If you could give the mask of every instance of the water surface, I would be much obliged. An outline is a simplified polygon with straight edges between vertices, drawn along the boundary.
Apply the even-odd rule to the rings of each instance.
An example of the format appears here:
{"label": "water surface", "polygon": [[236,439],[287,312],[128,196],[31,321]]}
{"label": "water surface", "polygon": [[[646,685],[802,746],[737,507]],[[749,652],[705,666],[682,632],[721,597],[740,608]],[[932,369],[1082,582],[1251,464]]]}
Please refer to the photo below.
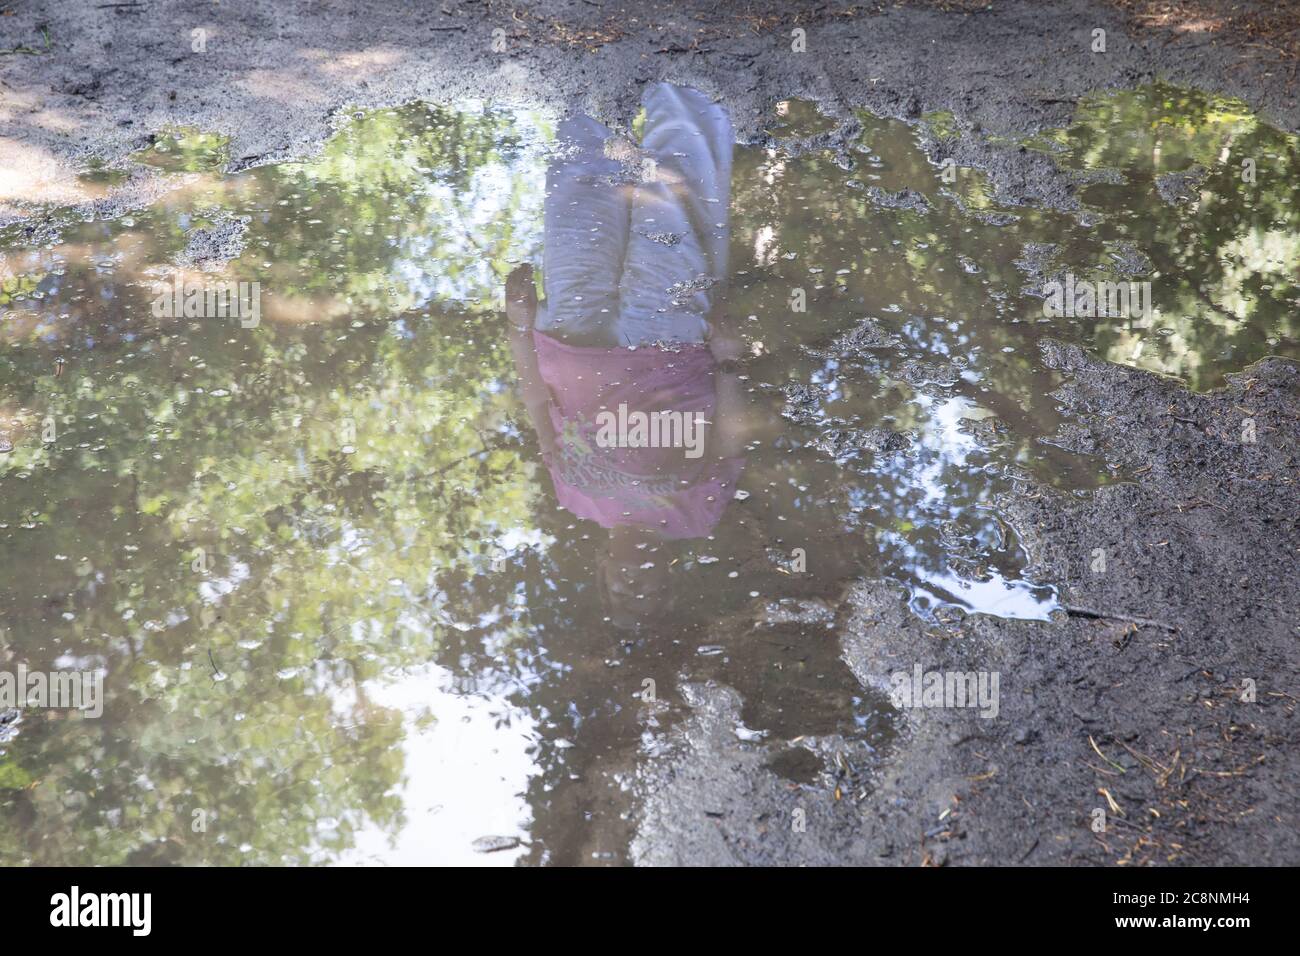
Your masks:
{"label": "water surface", "polygon": [[[1297,355],[1297,143],[1230,101],[1160,86],[1083,101],[1071,126],[1029,141],[1079,178],[1079,209],[1001,208],[981,173],[932,165],[918,146],[919,127],[869,116],[848,154],[793,146],[834,126],[807,103],[781,104],[763,145],[736,147],[726,209],[731,254],[718,293],[743,338],[743,361],[727,367],[746,441],[732,495],[706,536],[645,543],[642,563],[612,560],[608,531],[561,508],[521,396],[502,299],[505,278],[522,263],[543,263],[546,174],[557,153],[557,117],[525,110],[417,105],[353,116],[315,159],[223,175],[224,142],[200,131],[170,130],[139,159],[186,180],[150,209],[95,222],[57,211],[50,229],[7,228],[0,247],[0,669],[102,669],[107,707],[97,721],[31,707],[6,719],[0,739],[0,862],[45,864],[359,862],[622,862],[636,812],[632,780],[682,713],[677,681],[718,679],[746,700],[740,738],[772,748],[776,772],[827,800],[835,778],[809,741],[833,735],[880,755],[893,734],[888,702],[859,686],[839,659],[834,608],[846,581],[888,576],[908,588],[914,612],[942,627],[971,612],[1045,620],[1056,605],[1054,582],[1026,579],[1024,552],[996,510],[997,497],[1029,477],[1082,493],[1116,477],[1098,460],[1062,452],[1048,441],[1065,421],[1037,343],[1052,335],[1207,389],[1263,354]],[[1047,319],[1037,292],[1044,278],[1061,273],[1151,281],[1157,316]],[[260,283],[262,320],[156,318],[154,284],[181,264],[192,274]],[[642,628],[627,628],[601,588],[612,562],[634,582],[647,563],[661,588]],[[1184,200],[1161,198],[1159,177],[1193,171]],[[1242,158],[1255,159],[1256,182],[1242,182]]]}

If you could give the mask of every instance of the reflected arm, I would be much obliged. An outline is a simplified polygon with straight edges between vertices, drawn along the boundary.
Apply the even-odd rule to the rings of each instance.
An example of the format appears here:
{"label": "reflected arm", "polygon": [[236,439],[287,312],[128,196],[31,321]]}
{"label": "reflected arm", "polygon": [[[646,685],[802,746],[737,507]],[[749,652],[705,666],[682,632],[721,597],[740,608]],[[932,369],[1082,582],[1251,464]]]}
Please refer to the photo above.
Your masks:
{"label": "reflected arm", "polygon": [[510,327],[510,346],[520,380],[523,400],[544,454],[553,452],[556,446],[554,429],[550,414],[550,394],[540,374],[533,334],[533,327],[537,306],[532,267],[524,264],[513,271],[506,281],[506,312]]}

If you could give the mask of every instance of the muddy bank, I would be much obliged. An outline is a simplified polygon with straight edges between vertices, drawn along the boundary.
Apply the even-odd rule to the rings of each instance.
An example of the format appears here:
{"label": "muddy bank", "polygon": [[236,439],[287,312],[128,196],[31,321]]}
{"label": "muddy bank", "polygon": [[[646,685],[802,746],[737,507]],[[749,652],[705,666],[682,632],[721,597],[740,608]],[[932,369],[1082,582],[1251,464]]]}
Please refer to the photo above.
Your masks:
{"label": "muddy bank", "polygon": [[[1061,583],[1068,612],[1052,623],[1006,621],[979,615],[934,627],[907,613],[901,592],[885,582],[861,581],[846,592],[836,627],[846,661],[863,684],[885,689],[896,671],[996,671],[1000,676],[1000,708],[991,720],[974,709],[908,709],[900,743],[863,793],[849,786],[797,789],[764,768],[772,754],[730,733],[733,700],[728,688],[691,688],[692,720],[678,738],[678,752],[644,771],[646,816],[633,853],[643,863],[1090,864],[1285,864],[1300,857],[1300,802],[1288,781],[1296,771],[1295,643],[1300,621],[1293,596],[1297,547],[1295,479],[1300,435],[1300,372],[1292,363],[1267,359],[1233,377],[1227,389],[1195,396],[1160,377],[1093,360],[1074,346],[1049,346],[1046,359],[1072,376],[1059,397],[1080,411],[1087,428],[1060,440],[1101,454],[1136,477],[1081,499],[1031,485],[1001,503],[1033,559],[1031,573]],[[1241,442],[1243,419],[1254,420],[1256,442]],[[1092,831],[1097,811],[1105,811],[1105,831]]]}
{"label": "muddy bank", "polygon": [[[153,0],[135,4],[85,5],[35,2],[9,7],[1,18],[0,97],[0,222],[39,211],[40,203],[85,203],[102,214],[147,203],[157,190],[158,172],[130,164],[129,179],[105,199],[103,188],[78,177],[93,161],[116,169],[168,127],[193,127],[229,137],[229,170],[307,153],[324,139],[341,110],[423,99],[442,102],[481,97],[505,104],[583,109],[604,121],[627,122],[646,83],[664,78],[699,87],[721,99],[743,139],[752,137],[775,99],[814,98],[828,114],[850,123],[854,106],[910,120],[930,111],[950,110],[965,130],[1014,135],[1065,121],[1081,95],[1095,89],[1134,86],[1155,78],[1241,97],[1274,123],[1293,129],[1300,121],[1292,67],[1258,46],[1192,30],[1136,30],[1110,5],[1085,2],[995,4],[972,12],[924,2],[879,10],[874,6],[783,4],[778,15],[766,4],[544,2],[529,4],[470,2],[430,6],[389,3],[323,8],[317,3],[235,3],[216,8],[194,0]],[[1002,195],[1068,204],[1070,187],[1043,158],[992,150],[981,137],[965,136],[942,147],[960,162],[989,167]],[[1094,30],[1105,30],[1105,53],[1093,53]],[[806,52],[792,52],[793,30],[802,30]]]}
{"label": "muddy bank", "polygon": [[[912,710],[883,765],[835,738],[816,742],[834,780],[800,786],[771,768],[784,754],[733,732],[745,701],[729,686],[695,683],[671,691],[693,715],[638,772],[633,859],[642,863],[1294,863],[1300,858],[1295,791],[1295,485],[1300,390],[1294,365],[1269,359],[1239,374],[1223,392],[1196,396],[1169,380],[1092,360],[1076,348],[1048,346],[1046,363],[1070,376],[1058,400],[1084,423],[1056,437],[1058,445],[1112,460],[1131,481],[1081,498],[1028,482],[1001,507],[1027,549],[1034,577],[1058,584],[1071,611],[1049,624],[978,617],[927,624],[907,612],[901,592],[887,581],[859,580],[842,595],[828,634],[861,684],[884,691],[896,670],[996,671],[1002,684],[997,718],[955,709]],[[754,141],[774,99],[815,98],[841,125],[804,143],[804,149],[840,148],[854,129],[853,107],[913,120],[932,110],[952,110],[957,136],[929,142],[930,154],[989,170],[1000,200],[1071,209],[1075,182],[1043,155],[997,145],[987,135],[1023,133],[1067,120],[1079,95],[1098,87],[1131,85],[1156,77],[1239,96],[1288,129],[1300,123],[1286,73],[1242,48],[1167,31],[1127,35],[1120,14],[1091,4],[1003,4],[969,15],[910,5],[875,15],[766,18],[745,5],[598,5],[578,1],[515,7],[485,4],[322,11],[319,4],[223,6],[153,3],[104,9],[33,3],[1,19],[4,45],[34,50],[0,58],[1,217],[41,216],[39,202],[86,203],[101,216],[150,201],[166,185],[155,170],[133,165],[124,184],[98,198],[77,175],[93,157],[116,169],[167,126],[192,126],[228,136],[228,170],[309,153],[343,110],[423,98],[438,101],[475,97],[557,109],[578,106],[614,123],[627,122],[646,83],[662,77],[701,87],[724,100],[743,138]],[[807,29],[808,52],[790,52],[790,29]],[[1107,53],[1088,52],[1094,28],[1107,30]],[[1255,681],[1253,703],[1241,699],[1246,680]],[[1093,832],[1098,809],[1108,825]]]}

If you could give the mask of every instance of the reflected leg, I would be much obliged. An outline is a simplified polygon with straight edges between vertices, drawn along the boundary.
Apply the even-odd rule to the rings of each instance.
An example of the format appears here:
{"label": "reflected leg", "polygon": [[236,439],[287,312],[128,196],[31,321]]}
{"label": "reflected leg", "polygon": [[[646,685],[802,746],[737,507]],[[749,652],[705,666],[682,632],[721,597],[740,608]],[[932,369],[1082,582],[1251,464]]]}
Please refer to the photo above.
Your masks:
{"label": "reflected leg", "polygon": [[620,332],[630,342],[661,339],[698,342],[705,338],[716,292],[683,290],[674,295],[669,290],[705,277],[719,283],[726,280],[729,235],[728,206],[734,132],[724,109],[696,91],[661,83],[650,87],[645,96],[646,118],[643,151],[654,163],[652,177],[638,186],[633,197],[627,263],[623,275]]}
{"label": "reflected leg", "polygon": [[566,118],[560,125],[556,156],[548,167],[543,250],[546,308],[538,313],[537,328],[559,337],[598,344],[608,338],[618,313],[619,280],[626,255],[630,197],[626,186],[617,184],[622,165],[604,155],[604,141],[612,135],[611,131],[588,116]]}

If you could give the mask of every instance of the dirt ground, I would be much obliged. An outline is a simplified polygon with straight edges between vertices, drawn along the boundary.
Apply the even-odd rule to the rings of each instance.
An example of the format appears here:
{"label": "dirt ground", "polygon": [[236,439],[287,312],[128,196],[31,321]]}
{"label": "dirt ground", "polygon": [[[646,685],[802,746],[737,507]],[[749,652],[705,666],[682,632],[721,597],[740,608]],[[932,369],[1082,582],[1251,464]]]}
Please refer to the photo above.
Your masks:
{"label": "dirt ground", "polygon": [[[580,107],[600,120],[630,116],[646,83],[664,78],[694,85],[724,100],[742,137],[752,134],[773,100],[789,97],[813,98],[834,117],[857,105],[903,119],[946,108],[990,133],[1022,133],[1068,119],[1079,96],[1093,89],[1130,86],[1156,78],[1239,96],[1276,124],[1293,129],[1300,120],[1296,62],[1276,47],[1290,36],[1276,21],[1277,3],[1225,5],[1236,19],[1163,13],[1159,3],[1036,2],[867,4],[588,0],[518,3],[471,2],[355,4],[334,0],[210,4],[204,0],[145,0],[104,4],[0,1],[0,225],[33,200],[70,202],[89,197],[75,175],[92,156],[115,165],[167,125],[193,125],[232,137],[232,169],[302,154],[323,140],[340,108],[381,106],[419,97],[439,101],[480,97],[506,103]],[[141,171],[111,203],[145,203],[157,179]],[[806,31],[807,53],[790,52],[792,29]],[[1095,29],[1106,30],[1106,53],[1090,52]],[[1263,20],[1270,26],[1266,37],[1237,24]],[[206,31],[196,53],[196,30]]]}
{"label": "dirt ground", "polygon": [[[1096,360],[1073,346],[1050,344],[1045,361],[1070,376],[1058,399],[1084,422],[1059,441],[1107,458],[1138,478],[1082,498],[1028,483],[1001,506],[1029,552],[1033,575],[1060,585],[1070,612],[1052,623],[1012,622],[978,615],[937,628],[908,615],[900,591],[884,582],[858,581],[836,609],[836,631],[845,660],[864,685],[884,686],[895,660],[927,659],[931,668],[1003,672],[1001,720],[988,721],[960,709],[916,710],[880,777],[813,804],[765,767],[767,755],[729,733],[737,695],[726,686],[687,687],[692,713],[673,753],[644,768],[633,856],[639,863],[1106,864],[1294,864],[1300,862],[1297,727],[1297,466],[1300,460],[1300,372],[1293,363],[1269,358],[1241,372],[1222,391],[1197,395],[1164,378]],[[1002,196],[1054,206],[1068,202],[1073,187],[1047,163],[987,144],[983,133],[1020,134],[1067,121],[1082,94],[1156,79],[1238,96],[1282,129],[1300,129],[1296,50],[1300,8],[1292,3],[1033,2],[862,4],[559,0],[537,3],[209,2],[189,0],[104,4],[0,0],[0,221],[40,221],[43,203],[84,203],[104,215],[144,203],[161,187],[156,172],[141,168],[110,198],[91,196],[75,178],[93,156],[115,167],[167,125],[192,125],[231,136],[232,170],[308,153],[326,137],[340,111],[417,99],[489,98],[503,103],[580,107],[602,119],[630,116],[645,84],[663,78],[700,87],[725,102],[742,138],[753,137],[774,100],[805,96],[846,121],[853,106],[904,119],[947,108],[966,130],[958,162],[987,168]],[[1243,418],[1256,421],[1257,442],[1239,441]],[[807,32],[807,53],[790,52],[795,27]],[[1110,555],[1106,574],[1089,568],[1096,548]],[[1089,52],[1094,29],[1106,30],[1106,53]],[[206,29],[206,52],[193,51],[193,29]],[[1099,808],[1110,822],[1103,834],[1089,826]],[[802,832],[788,825],[796,808],[807,816]],[[1242,700],[1246,680],[1255,681],[1255,701]]]}

